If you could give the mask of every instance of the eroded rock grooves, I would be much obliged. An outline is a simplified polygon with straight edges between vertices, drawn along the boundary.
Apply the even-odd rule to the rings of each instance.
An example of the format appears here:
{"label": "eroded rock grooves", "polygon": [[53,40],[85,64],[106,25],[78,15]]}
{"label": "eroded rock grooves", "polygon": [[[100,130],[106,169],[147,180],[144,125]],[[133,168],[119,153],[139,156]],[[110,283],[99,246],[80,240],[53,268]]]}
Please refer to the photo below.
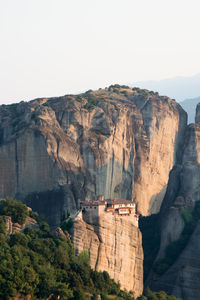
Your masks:
{"label": "eroded rock grooves", "polygon": [[119,87],[111,87],[105,90],[92,91],[76,96],[71,95],[58,98],[42,99],[0,107],[0,163],[1,167],[0,180],[0,196],[12,196],[22,199],[35,210],[47,216],[49,221],[53,225],[58,225],[63,214],[74,212],[78,208],[80,200],[92,200],[99,194],[104,194],[106,198],[115,197],[136,200],[138,212],[144,215],[154,212],[158,212],[164,196],[168,180],[168,174],[177,160],[186,124],[186,114],[176,102],[166,97],[161,97],[154,93],[144,90]]}
{"label": "eroded rock grooves", "polygon": [[122,216],[114,215],[111,213],[105,213],[97,218],[92,218],[85,214],[80,213],[78,217],[74,220],[72,239],[78,254],[83,250],[87,250],[90,255],[90,259],[91,267],[99,271],[106,270],[109,274],[116,282],[120,282],[122,288],[133,291],[135,296],[137,297],[142,294],[143,288],[143,258],[142,239],[140,230],[135,225],[134,218],[132,215],[128,216]]}
{"label": "eroded rock grooves", "polygon": [[[143,215],[159,212],[167,186],[169,173],[175,164],[180,162],[180,156],[187,120],[186,112],[173,100],[148,91],[135,88],[112,86],[105,90],[91,91],[76,96],[70,95],[57,98],[41,99],[0,107],[0,197],[11,196],[22,200],[36,211],[45,215],[52,227],[59,225],[62,219],[70,213],[75,213],[79,207],[80,201],[89,201],[102,194],[107,198],[121,198],[135,201],[137,205],[137,212]],[[98,224],[89,224],[82,220],[77,220],[74,225],[74,240],[79,250],[86,247],[90,251],[92,266],[99,270],[109,270],[110,276],[121,282],[122,286],[134,290],[137,296],[142,290],[142,260],[141,235],[139,229],[125,218],[103,217],[98,220]]]}

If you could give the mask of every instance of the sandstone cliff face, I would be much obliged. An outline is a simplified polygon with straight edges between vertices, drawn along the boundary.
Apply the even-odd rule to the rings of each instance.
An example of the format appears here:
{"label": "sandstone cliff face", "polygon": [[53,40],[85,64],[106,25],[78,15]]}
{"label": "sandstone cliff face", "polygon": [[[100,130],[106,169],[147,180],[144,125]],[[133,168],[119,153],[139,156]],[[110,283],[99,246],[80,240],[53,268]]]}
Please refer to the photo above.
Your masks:
{"label": "sandstone cliff face", "polygon": [[78,254],[83,250],[87,250],[89,252],[90,256],[91,267],[99,271],[106,270],[115,281],[120,282],[122,288],[134,291],[135,296],[141,295],[143,290],[143,261],[142,238],[139,229],[134,225],[133,216],[126,216],[120,217],[116,215],[112,215],[111,213],[106,213],[95,220],[87,217],[87,215],[79,216],[75,219],[74,223],[72,239]]}
{"label": "sandstone cliff face", "polygon": [[[183,150],[181,163],[175,166],[170,175],[169,182],[166,195],[163,201],[161,212],[161,241],[160,250],[156,259],[162,259],[165,255],[166,248],[172,241],[176,241],[180,236],[185,225],[181,212],[183,208],[187,207],[191,211],[195,208],[195,203],[200,200],[200,128],[199,117],[200,105],[197,108],[196,120],[198,124],[190,124],[187,128],[184,140],[185,140]],[[184,300],[199,299],[199,286],[200,270],[199,263],[200,259],[199,248],[199,236],[200,226],[198,222],[196,229],[191,236],[185,249],[180,253],[179,257],[169,269],[161,276],[156,276],[152,273],[149,279],[150,284],[153,289],[159,290],[163,289],[169,293],[182,297]]]}
{"label": "sandstone cliff face", "polygon": [[8,106],[0,106],[0,162],[1,166],[0,179],[0,196],[12,196],[23,200],[36,211],[46,215],[51,225],[58,225],[63,213],[74,212],[79,205],[80,200],[92,200],[99,194],[104,194],[105,198],[116,197],[136,200],[138,207],[138,211],[144,215],[159,211],[167,185],[169,172],[177,160],[186,124],[186,114],[176,102],[166,97],[160,97],[153,93],[136,89],[118,88],[95,91],[75,96],[66,96],[58,98],[40,99],[25,103],[16,104]]}

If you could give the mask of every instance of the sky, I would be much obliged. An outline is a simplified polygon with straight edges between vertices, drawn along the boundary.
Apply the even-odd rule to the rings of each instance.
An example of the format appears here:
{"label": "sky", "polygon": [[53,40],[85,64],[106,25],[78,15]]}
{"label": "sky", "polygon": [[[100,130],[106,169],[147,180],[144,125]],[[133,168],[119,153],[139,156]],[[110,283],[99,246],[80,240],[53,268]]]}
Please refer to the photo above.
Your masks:
{"label": "sky", "polygon": [[200,20],[199,16],[200,4],[198,0],[111,0],[0,0],[0,104],[24,101],[40,97],[58,96],[73,93],[77,93],[92,89],[103,88],[115,83],[124,84],[130,84],[137,81],[154,80],[177,76],[191,76],[200,72],[200,41],[199,36]]}

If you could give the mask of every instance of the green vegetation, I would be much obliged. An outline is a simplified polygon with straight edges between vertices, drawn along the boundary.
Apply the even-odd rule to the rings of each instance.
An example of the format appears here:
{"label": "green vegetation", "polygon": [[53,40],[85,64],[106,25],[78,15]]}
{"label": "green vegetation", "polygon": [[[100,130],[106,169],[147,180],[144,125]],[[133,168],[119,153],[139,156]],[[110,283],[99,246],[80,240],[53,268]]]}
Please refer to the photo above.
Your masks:
{"label": "green vegetation", "polygon": [[78,102],[82,102],[82,98],[81,95],[77,95],[76,98],[76,99]]}
{"label": "green vegetation", "polygon": [[147,280],[146,279],[155,259],[159,249],[160,243],[160,234],[158,221],[158,215],[155,214],[147,217],[141,217],[139,220],[139,227],[142,233],[142,242],[144,254],[144,280]]}
{"label": "green vegetation", "polygon": [[49,105],[48,101],[47,101],[42,104],[42,105],[48,107]]}
{"label": "green vegetation", "polygon": [[[132,88],[132,91],[135,92],[140,95],[144,95],[155,96],[159,96],[159,93],[158,92],[150,91],[146,89],[142,89],[137,87]],[[167,98],[166,96],[165,98]]]}
{"label": "green vegetation", "polygon": [[[39,222],[39,227],[34,229],[26,228],[23,233],[17,233],[6,237],[6,228],[2,216],[0,218],[0,277],[0,299],[8,299],[19,294],[24,295],[31,294],[33,299],[47,299],[51,294],[54,300],[59,295],[61,299],[87,299],[87,294],[92,294],[94,300],[97,294],[101,294],[103,299],[107,299],[108,295],[115,295],[116,299],[135,299],[128,293],[120,290],[120,285],[110,278],[107,272],[99,272],[92,270],[89,264],[89,255],[85,250],[76,258],[74,248],[70,239],[50,235],[49,225],[44,222]],[[28,214],[27,209],[23,204],[12,199],[7,199],[1,202],[1,214],[11,216],[13,220],[22,224]],[[31,216],[34,217],[34,212]]]}
{"label": "green vegetation", "polygon": [[[156,292],[152,292],[148,287],[145,291],[145,295],[148,299],[149,300],[181,300],[181,298],[178,298],[174,296],[169,296],[163,291]],[[143,296],[138,299],[141,300],[146,299]]]}
{"label": "green vegetation", "polygon": [[173,242],[168,245],[165,251],[165,257],[161,260],[157,261],[153,267],[154,271],[158,274],[163,274],[175,261],[183,250],[187,244],[196,226],[198,221],[200,218],[200,201],[196,202],[195,207],[193,211],[193,213],[191,213],[189,208],[187,207],[182,209],[181,213],[184,220],[185,224],[183,231],[179,239]]}
{"label": "green vegetation", "polygon": [[[30,294],[33,299],[46,299],[51,295],[53,299],[67,299],[75,300],[88,299],[89,295],[96,300],[99,293],[103,299],[124,300],[134,300],[133,294],[120,290],[120,284],[111,279],[106,271],[98,272],[91,269],[89,255],[87,251],[82,251],[79,256],[75,256],[75,251],[70,239],[51,235],[49,225],[40,219],[37,214],[31,212],[30,215],[38,220],[38,228],[27,228],[22,232],[13,234],[9,236],[6,235],[6,227],[2,215],[11,216],[13,221],[23,223],[28,215],[27,207],[14,199],[7,198],[0,202],[0,277],[0,299],[9,299],[18,295],[25,295]],[[171,296],[167,296],[164,292],[154,293],[147,289],[146,294],[150,300],[176,300],[177,298]],[[74,223],[69,222],[64,225],[70,227]],[[153,219],[157,218],[157,216],[153,216]],[[140,300],[144,299],[141,295]]]}
{"label": "green vegetation", "polygon": [[71,228],[72,230],[73,225],[73,221],[74,220],[70,219],[67,221],[63,221],[61,225],[62,230],[64,231],[68,231],[70,233]]}
{"label": "green vegetation", "polygon": [[111,85],[108,87],[108,91],[112,91],[114,89],[119,89],[122,87],[118,84],[113,84],[115,85]]}
{"label": "green vegetation", "polygon": [[21,224],[20,225],[24,224],[25,220],[29,213],[28,212],[27,206],[11,198],[9,198],[7,197],[6,199],[1,201],[0,204],[0,215],[2,215],[11,216],[12,220],[12,222],[17,223]]}
{"label": "green vegetation", "polygon": [[87,99],[88,102],[83,106],[84,108],[88,110],[91,110],[95,107],[93,106],[97,106],[99,102],[99,99],[89,93],[85,93],[87,94],[84,94],[84,98]]}
{"label": "green vegetation", "polygon": [[124,90],[122,90],[121,93],[122,94],[126,96],[130,96],[129,95],[128,91]]}
{"label": "green vegetation", "polygon": [[113,84],[115,85],[110,85],[108,88],[109,91],[112,91],[112,89],[129,89],[129,86],[125,85]]}

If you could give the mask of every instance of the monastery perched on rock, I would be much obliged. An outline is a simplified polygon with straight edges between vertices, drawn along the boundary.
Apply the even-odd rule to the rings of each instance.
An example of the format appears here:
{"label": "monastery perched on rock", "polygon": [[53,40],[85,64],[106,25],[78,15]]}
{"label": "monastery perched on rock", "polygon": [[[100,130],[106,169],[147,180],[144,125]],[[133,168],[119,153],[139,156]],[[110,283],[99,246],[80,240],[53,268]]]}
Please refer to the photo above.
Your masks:
{"label": "monastery perched on rock", "polygon": [[131,217],[131,218],[134,223],[134,225],[138,227],[138,222],[139,216],[136,212],[136,206],[134,202],[128,200],[116,198],[108,199],[104,199],[104,195],[99,195],[101,196],[98,196],[97,200],[81,202],[80,205],[80,210],[82,211],[83,219],[84,217],[88,219],[102,216],[108,214],[109,214],[121,217]]}
{"label": "monastery perched on rock", "polygon": [[90,264],[92,269],[99,271],[107,271],[112,279],[120,283],[122,289],[124,288],[135,292],[136,297],[142,293],[143,271],[142,265],[143,259],[142,238],[141,233],[138,227],[138,216],[136,213],[136,204],[132,201],[116,198],[106,199],[102,196],[99,196],[92,201],[85,201],[80,203],[80,209],[75,216],[73,224],[72,239],[77,255],[78,255],[84,250],[88,251],[90,258]]}

